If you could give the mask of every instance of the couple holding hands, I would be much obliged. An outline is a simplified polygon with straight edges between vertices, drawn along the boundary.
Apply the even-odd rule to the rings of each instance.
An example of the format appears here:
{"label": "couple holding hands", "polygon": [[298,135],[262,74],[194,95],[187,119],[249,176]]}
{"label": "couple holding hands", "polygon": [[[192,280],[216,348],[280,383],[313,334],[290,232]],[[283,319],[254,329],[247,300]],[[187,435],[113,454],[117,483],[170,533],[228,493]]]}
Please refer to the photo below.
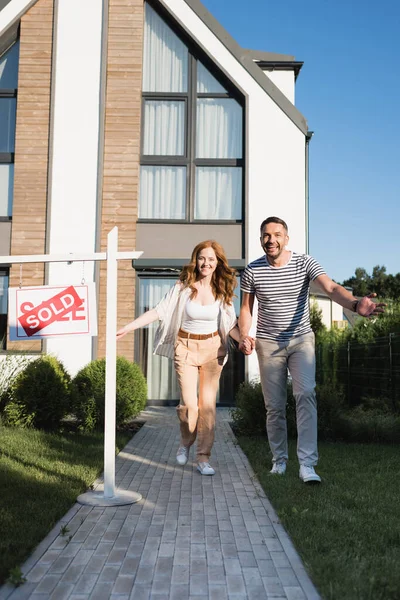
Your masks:
{"label": "couple holding hands", "polygon": [[[268,217],[260,226],[260,240],[264,255],[247,266],[241,277],[242,305],[238,322],[233,305],[233,299],[236,282],[236,271],[229,267],[223,248],[213,240],[202,241],[194,248],[189,264],[183,267],[178,281],[155,308],[146,312],[117,331],[117,339],[156,320],[160,322],[154,339],[154,353],[173,359],[181,394],[180,402],[177,407],[181,439],[176,458],[178,464],[184,466],[187,462],[190,448],[197,439],[196,469],[203,475],[214,475],[215,471],[209,461],[214,440],[216,400],[220,376],[228,357],[229,337],[235,340],[244,354],[249,355],[256,349],[267,416],[266,420],[268,439],[272,454],[272,474],[285,475],[287,459],[286,400],[287,372],[291,374],[296,407],[298,438],[297,451],[300,467],[299,476],[306,483],[321,481],[314,468],[318,461],[317,440],[317,411],[315,391],[315,364],[314,335],[311,329],[309,314],[309,287],[312,280],[334,301],[366,318],[383,312],[384,304],[372,302],[372,294],[359,300],[347,290],[330,279],[319,264],[310,256],[286,250],[289,239],[287,223],[277,217]],[[258,302],[258,313],[256,339],[249,336],[255,297]]]}

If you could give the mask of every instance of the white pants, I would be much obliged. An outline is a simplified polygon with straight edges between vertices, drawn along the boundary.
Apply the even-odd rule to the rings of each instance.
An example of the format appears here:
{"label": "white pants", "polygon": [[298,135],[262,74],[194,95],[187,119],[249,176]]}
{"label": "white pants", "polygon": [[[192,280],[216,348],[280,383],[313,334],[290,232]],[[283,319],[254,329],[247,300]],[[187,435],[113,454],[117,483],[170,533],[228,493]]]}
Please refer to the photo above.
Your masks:
{"label": "white pants", "polygon": [[259,364],[261,382],[267,415],[267,429],[268,439],[274,462],[287,461],[288,457],[287,440],[286,408],[287,398],[287,370],[291,374],[296,405],[297,430],[298,434],[297,451],[299,463],[303,465],[315,466],[318,460],[317,439],[317,410],[315,390],[315,340],[313,332],[298,337],[294,337],[287,341],[271,341],[263,339],[256,339],[256,348]]}

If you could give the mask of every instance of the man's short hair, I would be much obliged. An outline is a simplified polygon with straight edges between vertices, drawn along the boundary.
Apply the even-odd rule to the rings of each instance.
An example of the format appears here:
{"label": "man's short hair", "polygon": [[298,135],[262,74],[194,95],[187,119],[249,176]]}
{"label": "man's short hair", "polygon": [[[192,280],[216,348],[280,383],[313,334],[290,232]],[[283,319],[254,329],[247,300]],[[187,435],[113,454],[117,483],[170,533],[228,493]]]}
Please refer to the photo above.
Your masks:
{"label": "man's short hair", "polygon": [[274,223],[281,224],[285,229],[288,234],[288,227],[285,221],[277,217],[273,216],[266,218],[261,224],[260,227],[260,232],[261,234],[264,227],[264,226],[270,223]]}

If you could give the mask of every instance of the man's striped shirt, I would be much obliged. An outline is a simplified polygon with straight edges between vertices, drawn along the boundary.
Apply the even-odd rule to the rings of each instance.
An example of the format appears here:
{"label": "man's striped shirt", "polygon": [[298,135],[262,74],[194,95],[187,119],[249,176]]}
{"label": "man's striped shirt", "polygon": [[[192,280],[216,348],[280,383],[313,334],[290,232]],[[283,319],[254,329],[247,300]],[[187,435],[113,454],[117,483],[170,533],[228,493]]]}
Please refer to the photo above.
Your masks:
{"label": "man's striped shirt", "polygon": [[309,309],[309,283],[325,272],[315,259],[308,255],[292,252],[291,258],[287,264],[281,267],[274,267],[270,265],[265,255],[254,261],[247,266],[241,278],[241,291],[256,295],[258,302],[257,338],[261,338],[282,341],[311,332]]}

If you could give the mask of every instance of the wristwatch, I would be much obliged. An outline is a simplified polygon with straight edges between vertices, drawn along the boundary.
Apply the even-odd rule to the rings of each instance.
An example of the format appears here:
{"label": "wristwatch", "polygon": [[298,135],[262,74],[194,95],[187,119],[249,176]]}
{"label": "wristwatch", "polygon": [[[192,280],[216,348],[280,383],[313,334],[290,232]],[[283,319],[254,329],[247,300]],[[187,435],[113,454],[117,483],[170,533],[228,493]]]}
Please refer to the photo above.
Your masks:
{"label": "wristwatch", "polygon": [[359,300],[354,300],[356,301],[353,301],[352,305],[352,309],[354,313],[357,313],[357,309],[359,302]]}

